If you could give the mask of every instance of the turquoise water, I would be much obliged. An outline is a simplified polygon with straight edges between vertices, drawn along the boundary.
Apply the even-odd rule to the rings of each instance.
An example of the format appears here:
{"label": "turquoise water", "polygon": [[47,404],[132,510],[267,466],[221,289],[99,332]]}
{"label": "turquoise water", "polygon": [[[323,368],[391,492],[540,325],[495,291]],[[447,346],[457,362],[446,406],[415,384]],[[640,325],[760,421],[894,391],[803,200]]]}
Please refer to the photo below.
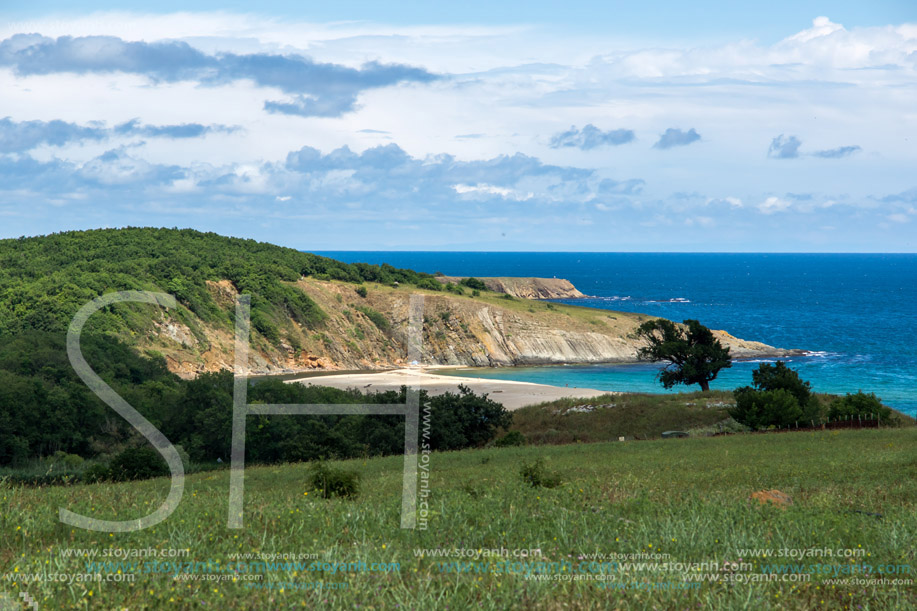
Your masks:
{"label": "turquoise water", "polygon": [[[695,318],[711,328],[724,329],[736,336],[786,348],[802,348],[816,354],[791,360],[792,366],[820,392],[874,392],[894,408],[917,416],[917,255],[839,254],[688,254],[666,253],[444,253],[422,252],[319,252],[347,262],[385,263],[432,273],[440,271],[448,275],[565,277],[591,298],[566,301],[611,310],[638,312],[679,320]],[[665,392],[655,379],[656,365],[615,365],[528,367],[465,371],[467,375],[622,391]],[[729,389],[749,384],[757,362],[737,362],[713,383],[712,388]]]}

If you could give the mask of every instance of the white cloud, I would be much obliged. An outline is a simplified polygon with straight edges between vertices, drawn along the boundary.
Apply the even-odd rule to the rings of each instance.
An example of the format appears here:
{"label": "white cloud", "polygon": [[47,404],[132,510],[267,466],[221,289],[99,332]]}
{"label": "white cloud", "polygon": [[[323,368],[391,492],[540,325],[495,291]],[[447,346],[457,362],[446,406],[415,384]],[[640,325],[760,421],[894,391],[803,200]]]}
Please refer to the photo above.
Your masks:
{"label": "white cloud", "polygon": [[491,195],[497,195],[507,200],[524,201],[534,198],[534,193],[530,192],[524,193],[512,189],[486,184],[467,185],[463,184],[457,184],[452,187],[458,194],[463,195],[469,194],[474,195],[480,194]]}
{"label": "white cloud", "polygon": [[[17,160],[0,159],[0,191],[9,198],[21,188],[48,201],[105,200],[101,188],[129,190],[138,198],[181,201],[154,209],[178,214],[231,200],[239,216],[264,210],[280,215],[324,213],[342,219],[444,217],[457,228],[469,223],[485,208],[502,218],[517,214],[516,202],[528,202],[525,222],[553,225],[552,213],[578,223],[596,210],[595,228],[652,226],[684,229],[689,221],[697,234],[715,222],[718,232],[753,226],[746,244],[768,239],[788,211],[812,214],[814,226],[835,226],[839,236],[856,224],[853,214],[890,223],[914,218],[913,200],[886,205],[882,196],[913,190],[917,134],[917,24],[847,29],[826,17],[770,46],[737,38],[723,45],[679,44],[658,48],[521,27],[435,26],[400,27],[368,23],[314,24],[227,13],[148,15],[116,13],[0,26],[0,41],[22,31],[50,36],[111,35],[127,40],[183,40],[203,52],[298,54],[352,67],[371,61],[411,64],[447,77],[439,81],[366,90],[352,114],[336,118],[297,117],[264,113],[264,100],[285,100],[283,90],[247,81],[203,88],[198,81],[154,82],[136,73],[18,75],[10,68],[0,68],[4,113],[16,122],[62,120],[83,125],[100,120],[111,126],[136,118],[148,125],[212,124],[239,125],[241,130],[180,142],[149,138],[141,149],[136,138],[37,148],[28,154],[42,165],[33,171]],[[346,146],[358,156],[378,145],[383,134],[410,158],[391,167],[366,163],[298,170],[285,166],[286,153],[313,146],[321,157]],[[624,146],[550,148],[551,136],[573,125],[633,132],[633,141]],[[672,125],[703,134],[703,144],[660,152],[651,146]],[[797,135],[804,145],[797,159],[786,163],[766,160],[767,147],[777,134]],[[805,151],[818,151],[843,161],[821,161]],[[578,233],[562,237],[570,247],[578,244]],[[672,193],[693,194],[692,199],[674,198]]]}
{"label": "white cloud", "polygon": [[846,31],[842,25],[834,23],[827,17],[821,16],[814,19],[812,28],[802,31],[786,39],[786,41],[792,41],[802,43],[806,43],[815,39],[833,34],[840,31]]}
{"label": "white cloud", "polygon": [[758,205],[758,209],[765,214],[771,214],[787,210],[791,206],[791,202],[788,201],[775,196],[771,196]]}

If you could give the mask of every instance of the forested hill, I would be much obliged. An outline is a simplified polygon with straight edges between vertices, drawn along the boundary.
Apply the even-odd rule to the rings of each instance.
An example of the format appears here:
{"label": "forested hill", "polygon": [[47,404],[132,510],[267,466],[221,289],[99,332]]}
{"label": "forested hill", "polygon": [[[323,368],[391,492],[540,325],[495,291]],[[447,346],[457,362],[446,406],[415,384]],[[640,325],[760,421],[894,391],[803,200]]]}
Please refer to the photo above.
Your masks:
{"label": "forested hill", "polygon": [[[129,228],[75,232],[0,241],[0,339],[41,331],[62,338],[76,311],[94,297],[114,291],[139,290],[162,292],[176,296],[178,308],[169,309],[143,304],[116,304],[91,317],[86,332],[113,336],[148,357],[163,358],[169,370],[185,377],[234,367],[234,304],[238,294],[252,295],[251,370],[264,373],[318,369],[369,369],[404,365],[410,293],[425,293],[423,355],[426,363],[481,366],[550,363],[634,361],[637,347],[632,333],[645,316],[518,299],[490,291],[474,278],[444,283],[429,275],[385,265],[350,264],[265,243],[188,230]],[[753,342],[745,342],[724,333],[720,339],[732,348],[735,356],[780,355],[781,351]]]}
{"label": "forested hill", "polygon": [[[306,327],[318,326],[326,315],[307,295],[290,284],[304,276],[357,283],[370,282],[409,284],[436,292],[444,288],[430,276],[386,265],[350,264],[270,244],[184,229],[126,228],[59,233],[47,236],[0,240],[0,335],[18,334],[30,330],[64,331],[77,309],[99,294],[119,290],[151,290],[173,294],[187,311],[205,322],[224,322],[229,313],[217,304],[207,282],[230,281],[239,292],[252,294],[252,320],[257,329],[272,341],[280,341],[280,329],[289,318]],[[100,328],[118,332],[139,333],[144,326],[138,317],[108,315]]]}

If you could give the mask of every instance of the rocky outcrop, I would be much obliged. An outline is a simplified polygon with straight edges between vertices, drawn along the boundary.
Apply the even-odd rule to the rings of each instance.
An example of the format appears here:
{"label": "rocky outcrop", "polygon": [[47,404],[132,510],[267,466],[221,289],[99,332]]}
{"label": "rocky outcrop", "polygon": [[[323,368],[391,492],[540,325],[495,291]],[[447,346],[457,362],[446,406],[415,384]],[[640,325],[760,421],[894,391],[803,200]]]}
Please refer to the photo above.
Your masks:
{"label": "rocky outcrop", "polygon": [[[488,293],[477,297],[425,292],[422,359],[425,364],[464,366],[512,366],[516,365],[635,362],[640,343],[635,337],[635,330],[648,316],[545,302],[506,298]],[[406,355],[410,297],[415,290],[368,284],[365,298],[356,285],[307,278],[297,283],[328,315],[321,328],[307,329],[289,320],[283,339],[277,345],[253,332],[249,366],[253,373],[293,373],[318,370],[365,370],[404,367]],[[190,315],[183,318],[189,324],[163,319],[154,326],[153,341],[139,347],[164,354],[170,369],[186,377],[233,366],[233,328],[192,319]],[[737,338],[722,330],[714,332],[736,358],[783,357],[802,353]],[[207,283],[216,303],[227,311],[229,321],[236,293],[230,282]],[[386,324],[379,325],[379,314]]]}
{"label": "rocky outcrop", "polygon": [[[571,313],[565,314],[563,307],[553,306],[552,310],[539,311],[515,310],[481,304],[477,307],[460,307],[452,309],[446,323],[441,316],[424,316],[428,321],[424,331],[424,361],[431,364],[484,366],[503,366],[590,363],[631,363],[637,361],[637,351],[643,345],[633,335],[646,316],[570,307]],[[735,358],[783,357],[800,354],[801,351],[780,349],[762,343],[742,340],[722,331],[715,333],[724,345],[729,346]],[[439,311],[439,305],[434,300],[430,305],[434,311]]]}
{"label": "rocky outcrop", "polygon": [[[508,294],[518,298],[538,300],[555,299],[565,299],[586,297],[568,280],[556,278],[535,278],[499,277],[486,277],[477,279],[483,281],[488,290],[499,293]],[[439,276],[438,280],[443,283],[458,283],[467,277]]]}

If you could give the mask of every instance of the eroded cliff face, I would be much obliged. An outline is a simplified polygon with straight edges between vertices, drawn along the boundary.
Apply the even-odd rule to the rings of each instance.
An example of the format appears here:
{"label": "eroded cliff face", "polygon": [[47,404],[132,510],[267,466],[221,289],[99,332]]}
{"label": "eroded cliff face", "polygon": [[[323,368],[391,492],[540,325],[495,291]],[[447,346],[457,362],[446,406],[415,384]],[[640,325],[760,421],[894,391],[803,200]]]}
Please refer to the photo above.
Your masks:
{"label": "eroded cliff face", "polygon": [[[484,282],[488,290],[498,293],[508,294],[514,297],[533,300],[566,299],[586,297],[568,280],[556,278],[492,277],[477,278]],[[438,280],[443,283],[458,283],[466,277],[439,276]]]}
{"label": "eroded cliff face", "polygon": [[[306,330],[290,320],[289,331],[277,346],[254,332],[252,337],[249,366],[252,373],[277,373],[319,370],[378,369],[405,366],[410,294],[424,293],[423,364],[466,366],[504,366],[541,364],[635,362],[639,342],[632,337],[635,330],[648,316],[518,299],[507,300],[504,296],[486,293],[477,298],[367,284],[367,295],[363,298],[352,284],[305,279],[297,283],[329,316],[322,328]],[[232,368],[234,359],[233,330],[229,323],[221,326],[165,318],[156,325],[157,332],[141,348],[163,353],[171,370],[189,378],[202,372]],[[798,353],[736,338],[723,331],[714,332],[736,357],[786,356]],[[219,306],[226,310],[229,321],[237,292],[230,282],[224,281],[207,285]],[[382,315],[373,322],[372,312]]]}

